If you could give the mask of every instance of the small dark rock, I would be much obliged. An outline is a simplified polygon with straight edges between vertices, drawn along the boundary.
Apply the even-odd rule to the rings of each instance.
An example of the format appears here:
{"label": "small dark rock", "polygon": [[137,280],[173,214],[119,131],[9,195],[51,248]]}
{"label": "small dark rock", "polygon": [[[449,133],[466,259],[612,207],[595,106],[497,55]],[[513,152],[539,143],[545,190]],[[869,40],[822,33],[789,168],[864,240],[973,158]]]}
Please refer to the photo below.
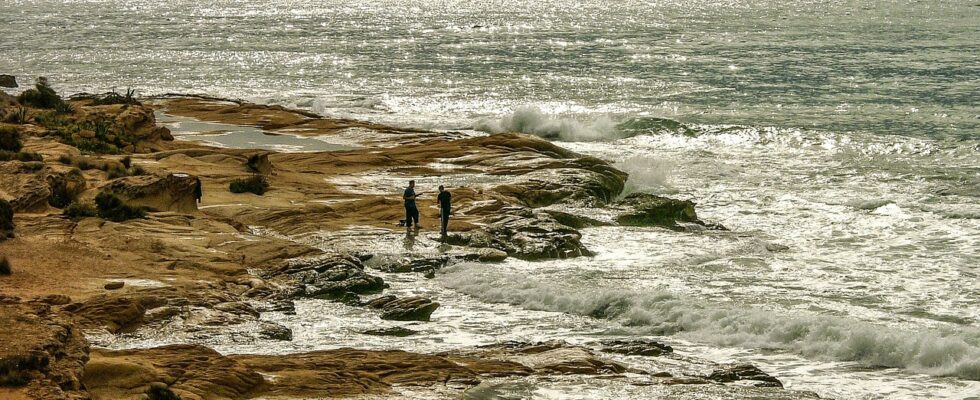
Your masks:
{"label": "small dark rock", "polygon": [[431,314],[441,305],[426,298],[417,296],[396,299],[385,303],[381,308],[381,319],[406,321],[410,320],[419,321],[429,321]]}
{"label": "small dark rock", "polygon": [[104,285],[104,289],[109,290],[115,290],[120,289],[124,287],[125,283],[120,281],[116,281],[112,282],[109,282]]}
{"label": "small dark rock", "polygon": [[405,337],[410,336],[418,333],[417,331],[402,327],[397,326],[395,327],[383,328],[364,331],[363,334],[377,336],[382,336]]}
{"label": "small dark rock", "polygon": [[288,341],[292,340],[293,335],[291,330],[284,326],[275,323],[267,322],[262,322],[259,332],[260,337],[268,339]]}
{"label": "small dark rock", "polygon": [[762,387],[775,387],[782,388],[783,386],[779,380],[764,372],[755,366],[750,364],[742,364],[722,369],[716,370],[707,376],[707,379],[721,383],[747,380],[758,382],[753,386]]}
{"label": "small dark rock", "polygon": [[363,305],[359,295],[351,292],[347,292],[338,299],[338,301],[346,305],[353,306],[358,306]]}
{"label": "small dark rock", "polygon": [[671,346],[650,340],[608,340],[599,342],[603,346],[599,349],[606,352],[629,355],[650,356],[659,356],[666,353],[674,352]]}
{"label": "small dark rock", "polygon": [[15,76],[4,74],[0,74],[0,87],[10,88],[14,88],[18,87]]}

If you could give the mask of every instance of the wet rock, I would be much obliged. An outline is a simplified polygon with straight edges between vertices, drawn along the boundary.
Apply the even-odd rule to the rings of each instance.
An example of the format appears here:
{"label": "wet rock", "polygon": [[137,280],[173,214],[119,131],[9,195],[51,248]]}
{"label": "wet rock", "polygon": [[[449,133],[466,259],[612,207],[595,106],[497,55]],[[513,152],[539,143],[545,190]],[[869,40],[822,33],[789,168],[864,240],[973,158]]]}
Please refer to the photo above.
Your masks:
{"label": "wet rock", "polygon": [[480,346],[476,351],[457,351],[463,355],[485,357],[505,360],[518,363],[529,368],[536,374],[580,374],[597,375],[620,374],[628,370],[625,366],[616,362],[600,358],[587,349],[575,346],[570,346],[566,343],[558,341],[541,342],[535,343],[510,341],[486,346]]}
{"label": "wet rock", "polygon": [[254,318],[258,318],[260,314],[250,305],[245,302],[224,302],[213,305],[213,309],[236,315],[246,315]]}
{"label": "wet rock", "polygon": [[444,240],[449,244],[498,249],[513,257],[526,260],[558,259],[593,255],[581,242],[581,234],[576,230],[558,222],[545,212],[521,207],[507,207],[487,219],[489,223],[485,229],[476,232],[451,235]]}
{"label": "wet rock", "polygon": [[147,322],[153,322],[169,320],[183,313],[179,307],[171,306],[164,306],[151,309],[146,311],[144,315],[144,320]]}
{"label": "wet rock", "polygon": [[104,289],[109,290],[116,290],[120,289],[124,287],[125,283],[120,281],[116,281],[112,282],[109,282],[104,285]]}
{"label": "wet rock", "polygon": [[776,243],[766,243],[766,250],[772,252],[781,252],[789,250],[791,248],[788,246]]}
{"label": "wet rock", "polygon": [[674,352],[671,346],[650,340],[606,340],[600,342],[600,350],[606,352],[629,355],[650,356],[660,356],[660,355]]}
{"label": "wet rock", "polygon": [[589,227],[604,226],[610,225],[609,223],[600,221],[589,217],[578,215],[556,210],[543,210],[558,222],[575,229],[580,229]]}
{"label": "wet rock", "polygon": [[397,298],[394,296],[382,296],[366,303],[366,305],[373,308],[382,310],[381,318],[386,320],[415,321],[429,321],[431,314],[439,307],[439,303],[434,302],[427,298],[419,296]]}
{"label": "wet rock", "polygon": [[170,211],[186,213],[197,211],[197,203],[195,195],[196,177],[184,174],[171,174],[164,177],[148,175],[125,177],[114,180],[102,189],[117,196],[129,206],[146,208],[155,211]]}
{"label": "wet rock", "polygon": [[723,383],[741,381],[757,381],[753,386],[760,387],[775,387],[782,388],[783,386],[779,380],[764,372],[755,366],[750,364],[741,364],[714,371],[706,377],[708,379],[714,381]]}
{"label": "wet rock", "polygon": [[263,338],[277,340],[288,341],[292,340],[293,335],[291,330],[284,326],[270,322],[262,321],[259,331],[259,336]]}
{"label": "wet rock", "polygon": [[17,88],[18,86],[16,81],[16,77],[11,75],[5,74],[0,74],[0,87],[11,88]]}
{"label": "wet rock", "polygon": [[680,200],[643,193],[634,193],[627,196],[622,200],[615,203],[617,207],[623,207],[628,210],[617,217],[615,221],[621,225],[632,226],[656,226],[676,230],[686,230],[685,223],[706,228],[724,230],[722,226],[714,224],[707,224],[699,219],[695,211],[695,204],[688,200]]}
{"label": "wet rock", "polygon": [[347,292],[341,296],[338,300],[341,303],[351,306],[358,306],[363,305],[359,295],[351,292]]}
{"label": "wet rock", "polygon": [[364,331],[362,333],[367,335],[380,336],[405,337],[417,334],[418,332],[414,330],[398,326],[394,327],[375,329]]}
{"label": "wet rock", "polygon": [[370,275],[364,272],[364,267],[360,260],[351,256],[327,255],[318,257],[289,260],[272,271],[272,275],[287,275],[297,282],[302,288],[294,294],[303,297],[311,297],[329,299],[338,299],[346,293],[364,294],[377,293],[384,289],[384,283],[382,278]]}

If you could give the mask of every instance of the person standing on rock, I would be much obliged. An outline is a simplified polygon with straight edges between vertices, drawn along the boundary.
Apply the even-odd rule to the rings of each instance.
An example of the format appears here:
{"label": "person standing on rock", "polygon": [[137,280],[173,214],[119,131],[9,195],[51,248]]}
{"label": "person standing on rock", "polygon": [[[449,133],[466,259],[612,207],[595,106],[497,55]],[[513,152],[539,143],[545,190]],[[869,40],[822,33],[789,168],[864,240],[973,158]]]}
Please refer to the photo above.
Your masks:
{"label": "person standing on rock", "polygon": [[437,198],[438,205],[440,209],[441,225],[441,236],[447,236],[447,232],[448,224],[451,212],[451,193],[445,189],[443,185],[438,186],[439,194]]}
{"label": "person standing on rock", "polygon": [[418,195],[415,191],[415,181],[410,179],[409,185],[405,190],[403,195],[406,214],[405,224],[407,229],[411,229],[414,221],[416,230],[420,228],[419,219],[419,211],[416,204],[416,199]]}

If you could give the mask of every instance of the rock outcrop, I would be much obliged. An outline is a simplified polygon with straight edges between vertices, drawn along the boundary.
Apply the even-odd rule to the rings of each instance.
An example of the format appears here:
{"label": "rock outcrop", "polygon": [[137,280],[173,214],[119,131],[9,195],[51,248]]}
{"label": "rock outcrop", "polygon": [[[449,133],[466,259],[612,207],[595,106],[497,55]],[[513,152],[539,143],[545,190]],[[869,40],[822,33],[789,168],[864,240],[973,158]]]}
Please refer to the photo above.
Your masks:
{"label": "rock outcrop", "polygon": [[695,209],[695,203],[689,200],[680,200],[643,193],[634,193],[615,203],[617,207],[621,207],[627,210],[616,218],[616,222],[621,225],[634,226],[656,226],[676,230],[686,230],[685,225],[693,225],[711,229],[718,229],[725,230],[723,226],[706,223],[698,218]]}
{"label": "rock outcrop", "polygon": [[410,321],[429,321],[431,315],[440,305],[436,302],[424,297],[416,296],[397,298],[391,295],[376,298],[365,303],[369,307],[381,310],[381,318],[387,320]]}
{"label": "rock outcrop", "polygon": [[592,254],[581,242],[581,235],[577,230],[557,222],[548,212],[519,207],[507,207],[501,209],[494,215],[487,218],[488,225],[484,229],[451,235],[445,239],[446,243],[475,247],[485,247],[494,248],[505,252],[510,256],[525,260],[534,260],[588,256]]}
{"label": "rock outcrop", "polygon": [[154,211],[169,211],[187,213],[197,211],[197,203],[195,193],[197,182],[195,177],[184,174],[170,174],[162,177],[149,175],[125,177],[114,180],[104,187],[103,191],[114,194],[129,206],[145,208]]}
{"label": "rock outcrop", "polygon": [[370,275],[365,272],[363,263],[357,257],[333,254],[329,254],[310,258],[303,258],[290,260],[266,273],[270,277],[287,277],[296,288],[294,295],[302,297],[309,297],[329,299],[339,299],[348,293],[361,294],[379,293],[386,287],[382,278]]}
{"label": "rock outcrop", "polygon": [[[82,369],[88,358],[88,343],[76,327],[69,316],[61,312],[52,310],[50,305],[37,302],[23,302],[18,299],[0,296],[0,390],[6,387],[15,393],[14,398],[26,398],[50,400],[81,400],[90,398],[82,385]],[[17,396],[18,391],[22,397]]]}

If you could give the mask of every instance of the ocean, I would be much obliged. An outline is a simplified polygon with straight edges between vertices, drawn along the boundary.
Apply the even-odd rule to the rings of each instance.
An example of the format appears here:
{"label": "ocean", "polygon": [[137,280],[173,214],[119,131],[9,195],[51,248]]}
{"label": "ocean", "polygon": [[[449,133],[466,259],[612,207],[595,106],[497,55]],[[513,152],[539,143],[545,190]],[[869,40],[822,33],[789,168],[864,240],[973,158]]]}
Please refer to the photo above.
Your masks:
{"label": "ocean", "polygon": [[[423,283],[386,275],[396,291],[436,294],[445,305],[432,318],[448,322],[426,330],[426,339],[407,342],[351,335],[345,326],[372,324],[369,315],[333,303],[301,302],[297,316],[272,316],[296,331],[296,341],[277,350],[215,344],[224,351],[296,351],[335,346],[397,347],[426,352],[508,338],[582,342],[600,337],[653,337],[684,344],[677,349],[715,360],[755,362],[790,387],[836,398],[980,398],[980,3],[969,1],[748,1],[575,1],[257,1],[50,1],[4,0],[0,6],[0,73],[15,74],[22,85],[43,74],[63,93],[135,89],[139,95],[194,93],[302,108],[328,116],[356,118],[402,126],[485,133],[516,131],[539,135],[575,151],[606,159],[631,174],[627,189],[695,200],[700,218],[730,227],[729,233],[679,233],[639,228],[607,227],[583,229],[584,241],[598,256],[571,260],[456,266]],[[640,398],[647,394],[592,381],[577,387],[542,387],[531,391],[539,398]],[[326,314],[341,315],[325,323],[316,319]]]}

